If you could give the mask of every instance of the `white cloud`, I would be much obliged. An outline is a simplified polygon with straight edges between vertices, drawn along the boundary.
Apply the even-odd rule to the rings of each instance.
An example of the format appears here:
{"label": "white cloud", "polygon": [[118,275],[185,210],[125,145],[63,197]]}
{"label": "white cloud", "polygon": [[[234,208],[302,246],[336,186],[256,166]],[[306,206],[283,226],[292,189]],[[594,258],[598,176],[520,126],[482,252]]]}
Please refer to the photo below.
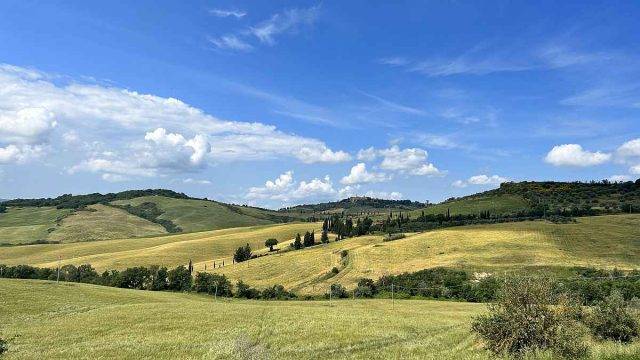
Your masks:
{"label": "white cloud", "polygon": [[140,177],[150,177],[158,175],[156,169],[146,166],[143,161],[132,162],[112,159],[97,158],[93,158],[84,161],[81,163],[73,166],[67,171],[71,174],[82,171],[101,174],[104,180],[115,179],[122,180],[127,179],[131,176]]}
{"label": "white cloud", "polygon": [[281,13],[275,14],[269,19],[249,29],[249,33],[254,36],[262,42],[271,45],[275,44],[275,36],[282,34],[297,31],[301,25],[312,25],[316,20],[319,14],[320,6],[316,6],[305,9],[289,9]]}
{"label": "white cloud", "polygon": [[35,158],[41,157],[44,153],[45,150],[43,146],[37,145],[34,146],[30,145],[17,145],[11,144],[4,147],[0,147],[0,164],[23,163]]}
{"label": "white cloud", "polygon": [[640,174],[640,164],[633,166],[629,169],[630,173],[635,174]]}
{"label": "white cloud", "polygon": [[623,182],[630,181],[631,179],[631,177],[627,175],[614,175],[610,177],[609,178],[608,180],[612,182]]}
{"label": "white cloud", "polygon": [[632,140],[626,142],[617,149],[617,154],[623,158],[640,157],[640,138]]}
{"label": "white cloud", "polygon": [[[49,134],[59,129],[63,132],[60,138],[66,141],[81,139],[87,144],[95,143],[95,139],[100,139],[102,150],[124,154],[120,161],[131,163],[126,168],[134,166],[144,169],[144,174],[153,170],[152,166],[182,169],[205,166],[210,161],[244,161],[291,157],[306,163],[349,161],[351,157],[348,153],[328,148],[322,141],[281,132],[276,127],[256,122],[252,123],[221,120],[174,98],[165,98],[119,88],[60,81],[53,82],[48,74],[8,65],[0,65],[0,143],[5,161],[23,161],[46,148],[48,143],[54,148],[60,144],[51,142]],[[103,157],[90,152],[86,162],[99,160]],[[127,143],[130,139],[141,139],[147,133],[147,141]],[[134,155],[141,159],[127,159],[127,155]],[[96,169],[85,165],[75,169]],[[163,129],[173,129],[172,134]],[[215,144],[215,148],[210,150],[210,144]]]}
{"label": "white cloud", "polygon": [[423,116],[427,114],[424,110],[419,109],[412,107],[396,103],[386,99],[364,92],[360,91],[365,96],[375,100],[386,108],[392,111],[415,115]]}
{"label": "white cloud", "polygon": [[364,196],[374,198],[390,200],[399,200],[403,199],[403,195],[402,193],[393,191],[394,192],[378,191],[367,191],[364,195]]}
{"label": "white cloud", "polygon": [[346,185],[350,185],[366,183],[370,183],[383,182],[390,179],[383,173],[379,173],[371,172],[367,171],[365,163],[359,163],[351,168],[349,175],[342,178],[340,182]]}
{"label": "white cloud", "polygon": [[433,164],[427,162],[428,154],[426,150],[415,148],[400,149],[398,146],[392,146],[391,148],[379,150],[378,154],[383,157],[380,167],[386,170],[397,171],[414,175],[429,176],[443,175]]}
{"label": "white cloud", "polygon": [[212,182],[208,180],[200,180],[191,178],[187,178],[183,180],[183,183],[188,184],[207,185],[213,184],[212,183]]}
{"label": "white cloud", "polygon": [[[57,123],[54,119],[54,114],[44,108],[36,107],[27,107],[23,108],[13,109],[4,111],[0,110],[0,141],[8,143],[26,143],[30,144],[42,142],[47,135],[54,129]],[[0,90],[0,96],[5,92]]]}
{"label": "white cloud", "polygon": [[323,179],[315,178],[309,181],[301,181],[297,183],[293,180],[293,171],[287,171],[274,180],[265,182],[265,185],[261,187],[252,187],[244,197],[249,200],[276,200],[286,202],[293,200],[310,199],[320,199],[333,198],[337,193],[334,188],[329,176],[325,176]]}
{"label": "white cloud", "polygon": [[486,186],[490,185],[491,186],[497,186],[504,182],[510,181],[506,178],[501,176],[495,175],[487,176],[489,175],[480,174],[482,175],[478,175],[472,176],[465,180],[457,180],[452,183],[452,186],[462,188],[472,185]]}
{"label": "white cloud", "polygon": [[599,165],[607,162],[611,160],[612,155],[607,153],[597,152],[590,152],[583,149],[581,145],[575,144],[565,144],[554,146],[552,149],[546,156],[544,160],[549,163],[555,166],[568,166],[585,167]]}
{"label": "white cloud", "polygon": [[245,11],[228,9],[212,9],[208,11],[210,14],[215,16],[224,18],[232,16],[239,19],[240,18],[244,17],[247,13]]}
{"label": "white cloud", "polygon": [[369,162],[374,160],[377,158],[377,154],[376,150],[372,147],[368,147],[370,148],[359,150],[357,154],[357,159],[360,160]]}
{"label": "white cloud", "polygon": [[250,51],[254,48],[252,45],[239,38],[238,36],[232,34],[228,34],[223,36],[215,38],[210,36],[208,40],[218,48],[221,49],[225,49],[241,51]]}

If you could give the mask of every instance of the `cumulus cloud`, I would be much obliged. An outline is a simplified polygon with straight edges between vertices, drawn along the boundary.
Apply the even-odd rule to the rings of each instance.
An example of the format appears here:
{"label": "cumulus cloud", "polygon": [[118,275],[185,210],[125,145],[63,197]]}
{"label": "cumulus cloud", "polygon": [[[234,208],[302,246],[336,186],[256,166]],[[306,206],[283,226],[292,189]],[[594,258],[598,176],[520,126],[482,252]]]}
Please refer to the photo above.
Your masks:
{"label": "cumulus cloud", "polygon": [[383,159],[380,165],[382,169],[422,176],[437,176],[442,174],[433,164],[427,162],[428,155],[427,151],[419,148],[413,148],[401,149],[397,146],[393,146],[390,148],[377,151]]}
{"label": "cumulus cloud", "polygon": [[[54,82],[49,74],[8,65],[0,65],[0,143],[5,161],[22,161],[47,148],[47,144],[58,146],[50,141],[50,134],[60,129],[62,142],[73,142],[81,138],[89,143],[98,137],[111,152],[140,156],[143,160],[129,159],[139,168],[143,168],[145,173],[154,170],[151,164],[136,164],[147,160],[158,167],[174,167],[179,170],[188,167],[206,166],[207,162],[260,160],[289,157],[308,163],[348,161],[351,157],[347,152],[331,149],[319,140],[281,132],[276,127],[264,124],[221,120],[174,98],[166,98],[119,88],[91,84],[67,83],[60,80]],[[85,163],[98,160],[110,160],[91,154],[86,161],[74,169],[89,168]],[[145,139],[123,144],[122,139],[141,139]],[[217,144],[212,149],[210,144]]]}
{"label": "cumulus cloud", "polygon": [[484,174],[472,176],[465,180],[457,180],[452,183],[452,186],[462,188],[472,185],[486,186],[490,185],[491,186],[496,186],[501,184],[501,183],[509,181],[507,178],[501,176],[495,175],[488,176]]}
{"label": "cumulus cloud", "polygon": [[297,200],[315,198],[322,198],[333,197],[336,193],[329,175],[322,178],[315,178],[309,181],[301,181],[297,183],[293,180],[293,171],[287,171],[274,180],[270,180],[265,182],[264,186],[260,187],[251,187],[244,197],[249,200],[276,200],[286,202],[293,200]]}
{"label": "cumulus cloud", "polygon": [[624,182],[632,180],[630,176],[626,175],[614,175],[610,177],[609,178],[608,180],[612,182]]}
{"label": "cumulus cloud", "polygon": [[628,141],[621,145],[617,150],[617,154],[621,157],[625,158],[640,157],[640,138]]}
{"label": "cumulus cloud", "polygon": [[15,145],[11,144],[4,147],[0,147],[0,164],[23,163],[29,160],[42,156],[44,152],[44,147],[37,145],[34,146],[30,145]]}
{"label": "cumulus cloud", "polygon": [[361,149],[357,154],[357,159],[360,160],[369,162],[374,161],[377,157],[377,151],[372,147],[370,147],[366,149]]}
{"label": "cumulus cloud", "polygon": [[341,179],[341,183],[346,185],[350,185],[366,183],[371,183],[382,182],[390,179],[383,173],[379,173],[371,172],[367,171],[365,163],[359,163],[352,167],[349,174]]}
{"label": "cumulus cloud", "polygon": [[575,144],[566,144],[554,146],[544,159],[546,162],[555,166],[565,166],[586,167],[598,165],[611,161],[612,155],[608,153],[596,152],[592,152],[584,150],[581,145]]}

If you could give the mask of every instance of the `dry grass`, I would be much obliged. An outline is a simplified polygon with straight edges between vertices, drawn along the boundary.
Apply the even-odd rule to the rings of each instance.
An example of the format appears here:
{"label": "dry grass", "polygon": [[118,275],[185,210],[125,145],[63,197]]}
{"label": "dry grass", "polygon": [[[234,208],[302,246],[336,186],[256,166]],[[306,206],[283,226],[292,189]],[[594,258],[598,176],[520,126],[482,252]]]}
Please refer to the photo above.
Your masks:
{"label": "dry grass", "polygon": [[219,260],[225,259],[228,264],[236,248],[247,243],[254,249],[264,249],[264,241],[271,237],[281,240],[291,241],[296,233],[320,228],[320,223],[292,223],[288,224],[237,228],[149,238],[141,238],[62,244],[53,244],[10,247],[0,247],[0,263],[9,264],[28,264],[45,267],[56,267],[58,257],[62,257],[62,264],[90,264],[99,270],[120,269],[135,266],[146,266],[155,264],[169,266],[186,265],[190,259],[196,262]]}

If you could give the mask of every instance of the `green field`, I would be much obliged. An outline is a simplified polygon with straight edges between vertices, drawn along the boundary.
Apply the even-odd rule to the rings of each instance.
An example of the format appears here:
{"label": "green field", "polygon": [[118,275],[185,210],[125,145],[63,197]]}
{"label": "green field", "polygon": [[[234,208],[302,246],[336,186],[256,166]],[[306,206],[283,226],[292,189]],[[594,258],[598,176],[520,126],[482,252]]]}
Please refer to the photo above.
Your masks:
{"label": "green field", "polygon": [[0,244],[22,244],[32,242],[38,240],[44,240],[48,239],[49,233],[55,230],[59,221],[72,212],[72,210],[66,209],[57,209],[53,207],[9,207],[5,213],[0,213]]}
{"label": "green field", "polygon": [[84,210],[79,210],[64,219],[60,225],[48,237],[49,240],[59,241],[64,243],[73,242],[128,238],[166,234],[168,232],[160,225],[130,214],[123,210],[108,206],[98,204],[89,206]]}
{"label": "green field", "polygon": [[448,209],[451,215],[455,215],[460,214],[464,215],[473,214],[478,214],[482,211],[489,211],[493,214],[507,214],[529,209],[530,205],[524,198],[518,195],[511,195],[505,194],[503,195],[477,196],[460,199],[442,203],[418,210],[410,211],[410,217],[417,217],[424,211],[425,214],[446,214]]}
{"label": "green field", "polygon": [[[628,269],[640,268],[640,215],[615,215],[579,218],[577,223],[564,224],[536,221],[457,227],[411,235],[404,239],[384,243],[380,236],[366,236],[354,238],[302,250],[264,257],[216,270],[235,280],[242,280],[254,286],[261,287],[276,283],[303,293],[326,293],[331,283],[338,282],[352,289],[361,277],[376,279],[385,274],[394,274],[441,266],[488,272],[517,272],[552,269],[557,272],[575,266]],[[349,250],[349,257],[344,266],[340,259],[341,250]],[[341,270],[339,274],[328,278],[333,266]]]}
{"label": "green field", "polygon": [[[486,310],[482,304],[412,300],[360,300],[322,301],[257,301],[226,299],[215,300],[211,297],[188,294],[129,290],[82,284],[27,280],[0,279],[0,337],[9,340],[9,350],[3,357],[7,359],[98,359],[102,358],[135,359],[374,359],[384,358],[405,359],[492,359],[470,331],[470,323],[473,316]],[[610,343],[596,343],[593,348],[592,359],[631,359],[640,357],[640,347],[637,343],[627,346]],[[550,359],[545,354],[535,358]]]}
{"label": "green field", "polygon": [[45,267],[55,267],[60,256],[62,264],[90,264],[100,270],[125,268],[135,266],[161,265],[168,266],[186,265],[190,259],[197,263],[207,261],[212,264],[215,259],[219,262],[224,259],[228,265],[236,248],[249,242],[251,248],[265,251],[264,242],[267,238],[273,237],[283,241],[291,241],[296,233],[320,229],[321,223],[291,223],[286,224],[225,229],[205,232],[183,234],[145,238],[126,239],[71,243],[7,247],[0,247],[0,263],[9,264],[29,264]]}
{"label": "green field", "polygon": [[159,196],[147,196],[135,198],[130,200],[123,200],[112,202],[116,205],[123,205],[128,204],[136,206],[146,202],[154,202],[164,213],[159,218],[169,220],[175,224],[182,228],[183,232],[194,232],[237,227],[261,225],[265,225],[284,221],[273,221],[278,219],[270,219],[269,214],[274,215],[278,213],[269,211],[252,208],[244,208],[205,200],[183,199],[178,199]]}

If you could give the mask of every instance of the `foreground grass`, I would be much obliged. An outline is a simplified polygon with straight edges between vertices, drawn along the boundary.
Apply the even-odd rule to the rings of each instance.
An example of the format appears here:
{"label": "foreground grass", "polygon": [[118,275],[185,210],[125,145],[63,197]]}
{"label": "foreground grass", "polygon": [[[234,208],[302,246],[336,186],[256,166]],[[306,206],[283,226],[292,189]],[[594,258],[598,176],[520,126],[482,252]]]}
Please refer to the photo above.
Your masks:
{"label": "foreground grass", "polygon": [[[364,236],[302,250],[264,257],[216,270],[235,280],[242,280],[254,286],[261,287],[276,283],[303,293],[323,293],[327,291],[331,283],[340,283],[352,289],[361,277],[376,279],[385,274],[394,274],[441,266],[491,272],[545,270],[552,268],[559,271],[575,266],[628,269],[640,268],[640,215],[617,215],[579,218],[576,224],[556,224],[540,221],[471,226],[451,228],[411,235],[403,239],[384,243],[380,236]],[[342,263],[340,252],[347,249],[350,256]],[[331,270],[334,266],[341,270],[337,275],[331,277]]]}
{"label": "foreground grass", "polygon": [[43,240],[47,239],[50,232],[54,231],[57,227],[59,220],[70,214],[73,210],[65,209],[57,209],[54,207],[43,207],[39,208],[33,207],[9,207],[6,212],[0,214],[0,244],[22,244],[32,242],[38,240]]}
{"label": "foreground grass", "polygon": [[[177,293],[136,291],[82,284],[27,280],[0,279],[0,336],[10,341],[6,359],[94,359],[107,358],[130,359],[326,359],[346,358],[355,359],[488,359],[493,357],[482,348],[470,331],[470,323],[473,316],[486,310],[483,304],[409,300],[392,302],[388,300],[347,300],[328,302],[295,301],[275,302],[222,299],[215,301],[212,297]],[[637,359],[640,354],[640,345],[624,346],[612,343],[594,343],[592,359]],[[548,353],[532,358],[549,359]]]}
{"label": "foreground grass", "polygon": [[62,264],[90,264],[100,271],[110,269],[121,269],[134,266],[162,265],[169,266],[186,265],[190,259],[196,262],[211,261],[225,258],[227,263],[231,263],[231,257],[237,248],[247,243],[254,249],[264,249],[264,240],[271,237],[283,240],[293,239],[296,233],[320,229],[321,223],[291,223],[287,224],[237,228],[195,233],[156,237],[59,244],[53,244],[7,247],[0,247],[0,263],[9,265],[28,264],[43,267],[56,267],[59,257]]}

